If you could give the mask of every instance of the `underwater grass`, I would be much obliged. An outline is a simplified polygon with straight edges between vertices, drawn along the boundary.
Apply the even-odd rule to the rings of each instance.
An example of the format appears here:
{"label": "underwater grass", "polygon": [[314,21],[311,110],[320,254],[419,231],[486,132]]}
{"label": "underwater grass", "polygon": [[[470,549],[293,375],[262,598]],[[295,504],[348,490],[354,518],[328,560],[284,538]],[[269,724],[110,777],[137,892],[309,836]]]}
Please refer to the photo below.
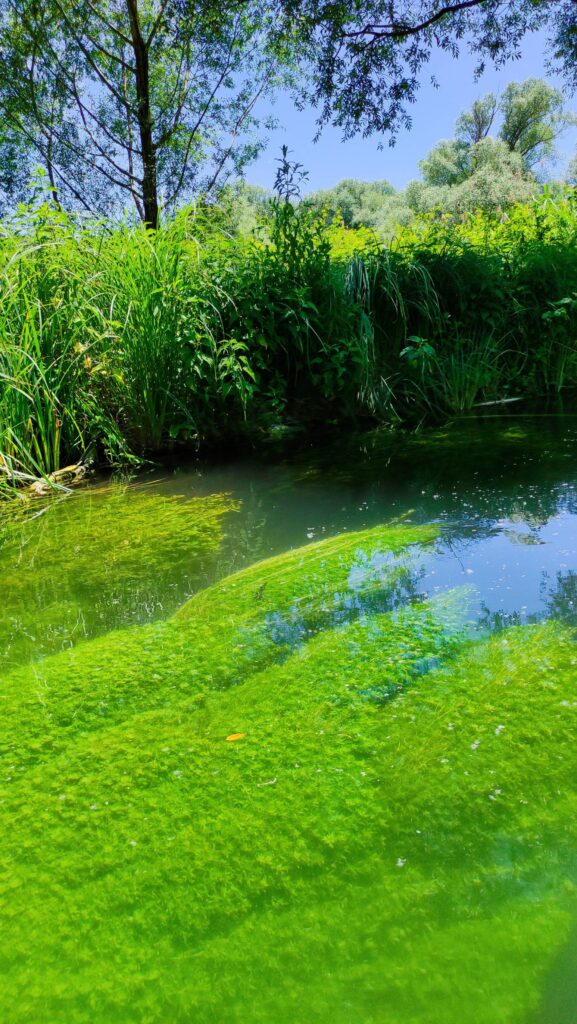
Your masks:
{"label": "underwater grass", "polygon": [[[461,591],[414,604],[410,587],[400,599],[396,577],[404,554],[413,573],[433,536],[431,528],[387,527],[333,539],[260,563],[198,594],[171,620],[98,638],[1,679],[2,744],[0,862],[0,953],[5,981],[0,992],[0,1012],[16,1024],[34,1019],[69,1024],[212,1021],[408,1024],[523,1024],[538,1004],[545,977],[571,926],[575,903],[575,716],[577,649],[571,632],[556,624],[517,628],[491,639],[475,640],[467,628],[467,594]],[[311,632],[278,635],[269,615],[290,616],[294,607]],[[357,600],[380,591],[393,598],[388,605]]]}
{"label": "underwater grass", "polygon": [[[35,517],[7,523],[0,539],[0,570],[4,600],[0,612],[0,665],[4,669],[38,659],[119,626],[166,617],[192,589],[200,585],[222,542],[224,520],[239,507],[228,495],[188,498],[158,494],[146,486],[114,484],[76,493],[62,500],[49,502]],[[172,591],[172,604],[166,605],[166,595]]]}
{"label": "underwater grass", "polygon": [[[263,600],[258,567],[250,567],[193,596],[173,618],[132,629],[117,630],[87,643],[81,643],[23,669],[15,669],[0,680],[1,709],[9,721],[20,721],[20,737],[10,729],[0,736],[0,752],[25,764],[64,746],[78,730],[101,729],[134,713],[183,702],[193,709],[203,702],[207,691],[239,685],[248,673],[283,660],[322,627],[353,621],[370,610],[370,603],[364,611],[363,597],[370,597],[381,612],[413,596],[412,580],[425,553],[418,544],[429,544],[438,534],[437,527],[381,527],[328,540],[260,563],[262,574],[272,585]],[[280,629],[277,616],[290,610],[290,629]],[[28,732],[29,748],[22,738]]]}

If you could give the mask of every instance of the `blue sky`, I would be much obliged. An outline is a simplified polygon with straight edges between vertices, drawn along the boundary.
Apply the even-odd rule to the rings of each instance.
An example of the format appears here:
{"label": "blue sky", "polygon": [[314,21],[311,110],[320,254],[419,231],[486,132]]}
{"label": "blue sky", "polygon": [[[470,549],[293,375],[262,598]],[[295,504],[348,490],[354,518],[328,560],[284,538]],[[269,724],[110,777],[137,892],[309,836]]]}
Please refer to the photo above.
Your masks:
{"label": "blue sky", "polygon": [[[411,130],[400,132],[395,147],[390,148],[384,138],[385,148],[379,151],[378,144],[384,140],[378,136],[367,139],[359,137],[343,143],[338,129],[326,128],[317,144],[312,141],[315,133],[315,111],[298,112],[289,96],[281,96],[271,110],[282,126],[270,136],[268,148],[246,172],[246,181],[272,188],[276,167],[275,160],[279,155],[281,144],[286,143],[293,152],[293,159],[299,160],[309,172],[309,179],[302,192],[331,187],[344,178],[355,178],[368,181],[387,178],[399,189],[419,174],[418,163],[439,139],[452,137],[454,123],[460,112],[488,91],[501,92],[510,81],[520,81],[529,77],[541,77],[560,87],[561,80],[547,73],[545,65],[545,41],[541,34],[525,37],[522,58],[501,69],[488,68],[480,80],[474,81],[475,58],[464,51],[457,61],[446,54],[436,53],[422,76],[423,83],[416,102],[411,109],[413,124]],[[560,155],[558,166],[561,171],[577,147],[577,129],[570,129],[558,144]],[[577,96],[567,96],[568,108],[577,111]],[[435,88],[429,80],[434,75],[440,87]]]}

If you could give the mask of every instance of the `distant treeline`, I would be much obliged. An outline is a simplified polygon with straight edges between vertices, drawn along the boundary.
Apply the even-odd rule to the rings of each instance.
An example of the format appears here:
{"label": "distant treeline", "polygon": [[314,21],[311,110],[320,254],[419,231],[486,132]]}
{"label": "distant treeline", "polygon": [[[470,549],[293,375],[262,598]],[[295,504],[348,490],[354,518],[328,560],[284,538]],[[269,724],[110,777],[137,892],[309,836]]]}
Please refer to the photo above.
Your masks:
{"label": "distant treeline", "polygon": [[[577,181],[577,157],[560,169],[556,163],[556,142],[570,126],[577,124],[575,116],[566,110],[562,93],[543,80],[529,79],[521,83],[511,83],[499,98],[490,93],[476,102],[457,119],[453,138],[439,142],[420,163],[421,178],[398,190],[387,180],[367,182],[354,179],[343,180],[333,188],[308,194],[302,200],[303,206],[324,213],[328,225],[338,221],[348,228],[369,228],[387,240],[396,233],[398,226],[410,225],[423,213],[448,214],[456,220],[473,211],[506,211],[513,205],[538,197],[547,181],[550,192]],[[242,232],[254,229],[266,217],[267,201],[272,195],[266,189],[241,184],[223,189],[220,199],[220,210],[227,210],[230,229]]]}

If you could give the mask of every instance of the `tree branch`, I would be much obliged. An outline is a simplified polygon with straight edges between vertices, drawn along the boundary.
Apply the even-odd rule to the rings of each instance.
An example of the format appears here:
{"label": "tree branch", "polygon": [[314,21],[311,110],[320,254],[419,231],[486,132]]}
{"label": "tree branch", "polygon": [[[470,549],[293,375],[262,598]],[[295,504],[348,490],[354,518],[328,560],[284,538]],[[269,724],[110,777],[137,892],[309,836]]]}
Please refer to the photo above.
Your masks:
{"label": "tree branch", "polygon": [[181,54],[175,85],[169,98],[163,109],[158,112],[161,119],[171,107],[175,97],[180,91],[180,98],[176,106],[173,116],[171,125],[159,136],[155,142],[155,149],[157,150],[167,143],[174,133],[180,119],[187,95],[187,86],[190,76],[190,68],[187,67],[181,86],[182,71],[185,61],[184,55]]}
{"label": "tree branch", "polygon": [[149,50],[162,22],[166,9],[170,0],[163,0],[160,11],[145,42],[146,49]]}
{"label": "tree branch", "polygon": [[237,27],[235,23],[235,27],[229,47],[225,65],[221,72],[194,125],[190,130],[188,141],[183,158],[178,182],[171,194],[168,204],[170,206],[174,201],[183,184],[193,143],[196,135],[200,128],[217,93],[230,69],[233,50],[236,39]]}
{"label": "tree branch", "polygon": [[[47,156],[41,145],[32,133],[13,115],[9,112],[5,112],[6,118],[22,135],[37,152],[43,161],[47,163]],[[94,212],[87,202],[84,197],[71,183],[69,178],[65,178],[56,165],[54,165],[53,170],[55,174],[72,194],[77,201],[81,204],[88,213],[93,214]]]}
{"label": "tree branch", "polygon": [[85,2],[96,18],[102,22],[109,30],[126,44],[130,46],[131,45],[131,41],[130,37],[126,35],[116,26],[105,18],[101,12],[95,6],[90,0],[85,0]]}
{"label": "tree branch", "polygon": [[368,24],[356,31],[342,32],[343,38],[357,38],[365,36],[371,36],[370,43],[376,42],[386,38],[401,39],[416,35],[425,30],[432,27],[448,15],[458,13],[465,10],[475,8],[487,3],[487,0],[460,0],[460,2],[447,4],[424,20],[414,25],[406,22],[397,22],[393,21],[388,24]]}
{"label": "tree branch", "polygon": [[[84,115],[91,119],[109,140],[116,146],[121,149],[126,149],[127,145],[124,141],[113,134],[108,127],[84,102],[81,98],[76,81],[73,75],[68,74],[65,68],[61,68],[62,73],[69,79],[68,89],[79,110],[81,117]],[[127,120],[130,120],[131,116],[129,101],[126,100]],[[140,155],[140,151],[136,150],[137,155]]]}
{"label": "tree branch", "polygon": [[[99,142],[89,128],[87,121],[82,109],[80,107],[80,115],[82,122],[82,126],[84,131],[102,158],[115,170],[120,174],[130,179],[132,178],[130,171],[118,164]],[[122,148],[127,149],[124,143]]]}
{"label": "tree branch", "polygon": [[232,133],[232,141],[224,152],[220,160],[217,165],[212,177],[207,184],[206,193],[208,195],[216,183],[224,165],[232,152],[235,140],[245,120],[251,113],[262,94],[264,90],[269,77],[272,72],[272,67],[263,76],[262,80],[258,89],[237,120]]}
{"label": "tree branch", "polygon": [[92,56],[89,50],[84,43],[82,38],[78,33],[63,8],[59,0],[54,0],[55,4],[62,16],[71,33],[72,37],[97,77],[107,90],[117,101],[122,106],[124,106],[124,99],[119,91],[108,79]]}
{"label": "tree branch", "polygon": [[[81,99],[76,82],[75,77],[63,61],[58,53],[50,43],[48,39],[44,39],[42,48],[37,57],[41,57],[41,66],[44,72],[57,84],[58,80],[57,72],[62,75],[65,82],[65,87],[76,103],[95,123],[109,139],[112,143],[120,148],[124,148],[124,142],[117,138],[95,113],[88,108]],[[29,33],[35,47],[38,42],[38,34],[28,20],[18,15],[24,23],[26,28]],[[45,57],[44,49],[46,47],[53,60],[57,71]],[[8,0],[14,16],[17,16],[17,8],[13,0]],[[128,107],[126,107],[127,115],[129,112]]]}

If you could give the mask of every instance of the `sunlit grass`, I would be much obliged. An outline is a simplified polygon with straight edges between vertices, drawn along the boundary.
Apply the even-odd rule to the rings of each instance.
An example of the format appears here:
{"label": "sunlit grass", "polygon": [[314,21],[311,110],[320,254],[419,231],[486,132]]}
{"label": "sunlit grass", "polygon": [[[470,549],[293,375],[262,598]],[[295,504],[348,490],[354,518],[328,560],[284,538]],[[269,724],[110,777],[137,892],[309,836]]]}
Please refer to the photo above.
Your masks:
{"label": "sunlit grass", "polygon": [[315,214],[280,203],[272,210],[268,233],[261,238],[228,238],[186,211],[153,234],[141,227],[76,226],[50,209],[22,213],[18,234],[7,232],[0,244],[0,458],[13,475],[45,476],[67,464],[93,460],[110,463],[167,452],[175,447],[261,438],[284,422],[349,422],[359,416],[414,425],[472,409],[477,403],[508,397],[553,395],[577,386],[577,326],[576,231],[569,232],[568,200],[560,195],[539,219],[538,202],[493,228],[490,215],[472,217],[462,226],[429,217],[418,229],[401,234],[391,249],[372,243],[346,259],[332,252],[330,237]]}

